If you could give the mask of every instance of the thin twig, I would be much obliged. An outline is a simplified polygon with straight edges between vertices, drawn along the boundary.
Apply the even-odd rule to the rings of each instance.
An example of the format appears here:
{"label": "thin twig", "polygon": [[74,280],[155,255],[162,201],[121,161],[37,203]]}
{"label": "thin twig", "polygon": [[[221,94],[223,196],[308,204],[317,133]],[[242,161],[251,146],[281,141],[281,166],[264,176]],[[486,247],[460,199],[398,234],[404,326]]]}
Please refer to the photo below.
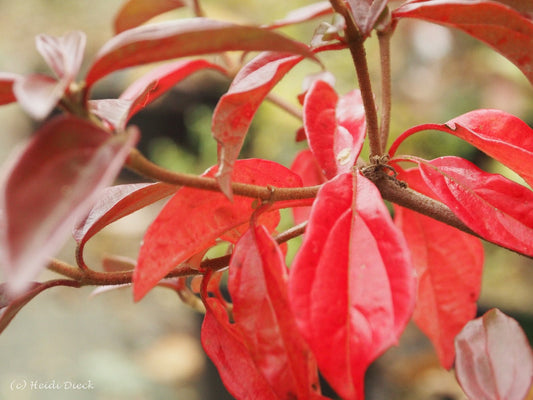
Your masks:
{"label": "thin twig", "polygon": [[391,104],[391,72],[390,49],[390,41],[393,30],[388,30],[383,32],[378,32],[378,39],[380,52],[381,72],[381,106],[380,131],[381,151],[384,153],[386,149],[390,128]]}
{"label": "thin twig", "polygon": [[280,97],[272,93],[269,93],[266,98],[266,100],[270,101],[272,103],[296,118],[301,121],[303,117],[302,114],[301,110],[286,101]]}
{"label": "thin twig", "polygon": [[[216,179],[189,174],[179,173],[167,170],[158,166],[147,159],[137,150],[133,148],[126,163],[127,167],[144,176],[152,179],[174,185],[178,185],[212,191],[220,192],[220,188]],[[287,200],[302,200],[313,199],[321,186],[315,186],[295,188],[280,188],[268,186],[269,187],[233,182],[232,187],[233,193],[236,195],[273,202]]]}

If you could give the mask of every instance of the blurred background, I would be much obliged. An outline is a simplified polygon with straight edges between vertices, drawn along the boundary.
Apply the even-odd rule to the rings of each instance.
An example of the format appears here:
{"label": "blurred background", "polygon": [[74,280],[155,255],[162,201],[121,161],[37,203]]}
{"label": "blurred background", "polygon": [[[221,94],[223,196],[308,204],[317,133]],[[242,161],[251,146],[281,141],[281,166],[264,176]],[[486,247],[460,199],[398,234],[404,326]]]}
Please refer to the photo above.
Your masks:
{"label": "blurred background", "polygon": [[[171,399],[201,400],[231,398],[226,394],[199,344],[199,332],[202,316],[183,305],[176,294],[167,289],[155,289],[139,303],[133,303],[130,288],[92,296],[93,288],[74,289],[56,288],[41,294],[24,308],[0,337],[0,399],[105,399],[118,400]],[[499,108],[533,124],[533,90],[517,68],[487,47],[459,32],[422,22],[404,21],[398,27],[392,43],[393,84],[392,137],[414,125],[429,122],[441,123],[476,108]],[[133,119],[142,130],[141,151],[157,163],[176,170],[197,173],[216,163],[216,145],[210,134],[210,116],[217,101],[230,84],[216,74],[195,74]],[[51,73],[35,49],[34,40],[36,34],[60,35],[70,30],[83,30],[88,36],[85,70],[96,52],[112,35],[113,18],[123,2],[118,0],[30,0],[18,1],[0,0],[0,71],[24,74],[35,72]],[[414,325],[409,325],[399,347],[391,349],[373,365],[368,374],[367,399],[464,399],[452,373],[442,370],[431,347]],[[483,291],[479,302],[480,313],[495,306],[518,319],[531,339],[533,335],[533,262],[529,259],[487,244]],[[266,102],[257,113],[241,156],[267,158],[289,166],[296,152],[305,145],[293,140],[301,122]],[[144,232],[161,207],[159,203],[111,225],[88,243],[90,265],[98,266],[104,255],[115,254],[136,257]],[[303,0],[283,1],[203,0],[208,17],[260,24],[282,18],[289,10],[311,3]],[[440,134],[425,133],[401,146],[400,152],[431,158],[452,153],[467,158],[487,170],[500,173],[518,180],[512,173],[460,140]],[[31,136],[40,123],[28,119],[17,104],[0,107],[0,160],[4,161],[15,147]],[[356,87],[351,58],[347,52],[334,52],[320,57],[335,75],[337,89],[342,95]],[[303,62],[275,88],[275,94],[297,106],[296,96],[302,92],[302,81],[306,76],[320,72],[315,64]],[[118,72],[98,83],[93,96],[113,99],[149,66]],[[12,385],[23,381],[44,383],[56,382],[91,383],[93,388],[74,392],[51,390],[12,390]],[[377,93],[379,89],[379,64],[376,41],[374,36],[366,43],[371,71]],[[285,28],[283,32],[309,43],[318,21]],[[74,263],[73,243],[67,243],[58,258]],[[167,13],[155,20],[191,16],[191,11],[185,9]],[[126,172],[120,176],[120,182],[139,181],[135,175]]]}

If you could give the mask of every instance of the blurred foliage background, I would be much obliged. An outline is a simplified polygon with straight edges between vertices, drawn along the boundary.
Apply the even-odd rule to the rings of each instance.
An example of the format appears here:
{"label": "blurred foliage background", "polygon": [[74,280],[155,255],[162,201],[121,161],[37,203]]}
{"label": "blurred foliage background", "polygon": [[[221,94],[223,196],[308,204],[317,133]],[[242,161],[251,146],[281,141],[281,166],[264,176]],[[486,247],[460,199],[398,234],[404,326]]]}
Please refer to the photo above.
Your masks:
{"label": "blurred foliage background", "polygon": [[[92,288],[74,290],[64,288],[46,292],[26,306],[0,337],[0,398],[19,399],[72,399],[68,391],[11,391],[10,383],[21,380],[47,382],[93,382],[94,390],[76,392],[76,399],[227,399],[200,347],[198,330],[201,317],[181,304],[175,294],[158,288],[137,304],[133,304],[129,288],[91,297]],[[402,21],[392,41],[393,93],[392,138],[413,125],[429,122],[441,123],[476,108],[499,108],[533,124],[533,90],[527,81],[513,65],[484,45],[459,32],[422,22]],[[200,173],[216,162],[216,144],[210,134],[210,117],[219,97],[230,83],[216,74],[203,73],[191,77],[138,115],[133,121],[142,131],[141,150],[159,164],[180,171]],[[48,72],[34,45],[34,36],[40,33],[60,35],[71,29],[87,32],[86,69],[97,50],[112,36],[112,20],[122,0],[30,0],[18,1],[0,0],[0,71],[21,73]],[[399,348],[390,349],[369,371],[368,399],[460,399],[464,397],[455,383],[451,372],[441,370],[429,345],[414,326],[409,326]],[[519,319],[532,338],[533,332],[533,264],[530,259],[488,245],[480,310],[497,307]],[[294,140],[300,121],[267,102],[258,111],[241,156],[267,158],[289,166],[296,152],[306,146]],[[110,226],[89,243],[91,265],[99,265],[103,254],[120,254],[135,258],[144,231],[162,204],[157,204]],[[282,17],[293,8],[310,4],[309,0],[278,1],[204,0],[203,5],[209,17],[245,23],[263,24]],[[449,154],[465,157],[487,170],[520,179],[457,138],[427,132],[410,139],[400,148],[400,152],[431,158]],[[0,160],[6,160],[11,150],[30,136],[40,123],[28,119],[16,104],[0,108]],[[356,87],[353,65],[348,51],[324,53],[321,58],[328,69],[335,74],[337,91],[342,95]],[[321,72],[316,64],[304,62],[293,70],[273,91],[295,107],[305,76]],[[148,70],[149,66],[115,73],[98,84],[94,94],[98,97],[117,97],[129,82]],[[366,41],[370,67],[376,93],[379,97],[379,63],[376,38]],[[317,25],[318,21],[281,29],[289,35],[309,43]],[[154,20],[192,16],[190,10],[183,9],[168,13]],[[59,258],[73,263],[73,243],[68,243]],[[127,181],[139,178],[126,173],[120,179]],[[285,213],[284,224],[290,224],[290,213]]]}

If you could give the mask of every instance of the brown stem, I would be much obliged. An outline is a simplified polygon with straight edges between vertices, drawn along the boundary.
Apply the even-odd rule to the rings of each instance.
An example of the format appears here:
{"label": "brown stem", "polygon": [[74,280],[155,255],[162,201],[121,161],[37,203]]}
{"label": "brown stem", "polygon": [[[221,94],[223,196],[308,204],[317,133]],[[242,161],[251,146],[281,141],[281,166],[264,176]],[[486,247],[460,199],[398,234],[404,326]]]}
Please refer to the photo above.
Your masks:
{"label": "brown stem", "polygon": [[383,155],[377,113],[368,67],[366,55],[366,51],[364,47],[364,38],[359,31],[351,13],[342,0],[330,0],[333,9],[344,17],[346,25],[345,32],[346,40],[349,47],[356,70],[357,77],[365,111],[366,120],[370,149],[370,160]]}
{"label": "brown stem", "polygon": [[378,32],[378,38],[380,51],[381,73],[381,112],[380,139],[382,148],[381,149],[384,154],[385,152],[390,129],[391,99],[391,72],[390,49],[390,41],[393,30],[388,30],[384,32]]}
{"label": "brown stem", "polygon": [[[218,183],[214,178],[205,177],[189,174],[179,173],[167,170],[158,166],[147,159],[138,151],[138,150],[133,149],[130,154],[126,164],[132,170],[146,177],[174,185],[192,187],[200,189],[219,192],[220,190]],[[233,194],[237,195],[247,197],[273,202],[285,200],[302,200],[315,198],[320,186],[316,186],[297,188],[287,188],[267,187],[235,182],[232,185]]]}
{"label": "brown stem", "polygon": [[301,110],[294,106],[278,96],[272,93],[269,93],[265,99],[269,101],[280,108],[285,111],[299,120],[302,120],[302,114]]}

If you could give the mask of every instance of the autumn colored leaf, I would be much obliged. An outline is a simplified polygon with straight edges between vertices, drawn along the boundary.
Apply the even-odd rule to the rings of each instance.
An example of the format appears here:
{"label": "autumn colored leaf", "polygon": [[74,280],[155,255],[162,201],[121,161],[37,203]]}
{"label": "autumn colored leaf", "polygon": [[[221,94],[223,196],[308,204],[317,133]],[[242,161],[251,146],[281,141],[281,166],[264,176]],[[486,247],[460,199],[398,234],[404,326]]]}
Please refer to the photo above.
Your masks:
{"label": "autumn colored leaf", "polygon": [[104,189],[86,217],[79,221],[73,232],[73,237],[78,243],[79,247],[78,252],[82,256],[85,243],[93,236],[106,226],[117,220],[168,196],[174,193],[178,188],[175,186],[158,182],[160,183],[148,184],[144,183],[136,184],[128,184],[112,186]]}
{"label": "autumn colored leaf", "polygon": [[400,144],[408,137],[415,133],[426,130],[437,130],[456,136],[466,141],[502,163],[523,177],[529,185],[533,187],[533,129],[517,117],[499,110],[481,109],[464,114],[451,120],[444,124],[426,124],[414,127],[408,130],[399,137],[391,147],[390,154],[393,155]]}
{"label": "autumn colored leaf", "polygon": [[226,389],[237,399],[254,399],[279,400],[272,387],[258,369],[245,345],[241,334],[234,324],[229,323],[227,312],[219,299],[207,297],[204,301],[206,308],[206,312],[201,331],[201,342],[206,353],[216,366]]}
{"label": "autumn colored leaf", "polygon": [[13,92],[13,85],[16,80],[21,78],[21,76],[16,74],[6,73],[0,73],[0,105],[8,104],[17,100]]}
{"label": "autumn colored leaf", "polygon": [[[291,166],[291,170],[297,174],[302,178],[303,186],[310,186],[319,185],[327,181],[326,180],[314,155],[310,150],[306,149],[301,151],[295,158]],[[298,224],[308,220],[311,208],[310,206],[306,207],[293,207],[292,211],[295,223]]]}
{"label": "autumn colored leaf", "polygon": [[[401,229],[409,247],[418,278],[417,300],[413,316],[414,321],[433,343],[440,361],[444,368],[451,369],[455,356],[454,340],[465,324],[476,316],[478,298],[480,293],[483,267],[483,246],[479,239],[433,219],[394,204],[396,225]],[[399,172],[397,178],[407,183],[411,189],[429,196],[434,196],[422,179],[417,169]]]}
{"label": "autumn colored leaf", "polygon": [[533,355],[527,338],[519,324],[513,319],[507,316],[497,309],[492,309],[479,318],[468,323],[456,339],[456,348],[457,358],[455,364],[456,377],[465,393],[470,399],[491,400],[518,400],[525,399],[533,380]]}
{"label": "autumn colored leaf", "polygon": [[360,92],[355,90],[339,98],[333,88],[326,81],[318,80],[311,85],[304,99],[303,116],[304,127],[308,138],[309,146],[321,167],[325,176],[330,179],[336,175],[348,172],[352,169],[361,150],[364,140],[366,131],[365,114]]}
{"label": "autumn colored leaf", "polygon": [[71,116],[62,116],[54,119],[44,125],[35,135],[11,168],[3,185],[0,209],[4,212],[2,228],[0,237],[3,261],[2,265],[10,288],[14,294],[19,293],[24,290],[27,284],[46,264],[48,258],[58,251],[69,234],[75,221],[86,214],[105,186],[109,185],[120,170],[127,155],[138,139],[138,133],[135,129],[122,135],[113,135],[84,120]]}
{"label": "autumn colored leaf", "polygon": [[369,35],[380,15],[385,8],[389,0],[348,0],[354,20],[361,34],[365,36]]}
{"label": "autumn colored leaf", "polygon": [[318,395],[319,387],[316,363],[310,351],[299,332],[289,304],[287,289],[288,272],[284,261],[284,257],[278,245],[263,226],[250,228],[236,245],[229,267],[228,287],[233,304],[233,314],[236,328],[242,333],[243,341],[257,367],[273,389],[279,399],[295,398],[310,399]]}
{"label": "autumn colored leaf", "polygon": [[110,123],[117,129],[123,129],[131,117],[172,88],[175,85],[192,74],[200,70],[209,69],[225,73],[225,70],[219,66],[201,59],[196,60],[182,60],[157,67],[134,82],[120,95],[119,99],[111,99],[91,100],[89,103],[93,112]]}
{"label": "autumn colored leaf", "polygon": [[390,346],[396,343],[412,313],[415,297],[415,277],[407,246],[399,230],[395,227],[376,187],[363,176],[353,176],[347,173],[339,175],[324,184],[314,203],[304,241],[292,264],[289,282],[289,299],[300,331],[309,344],[317,360],[319,369],[333,389],[344,399],[363,399],[363,383],[365,372],[369,365]]}
{"label": "autumn colored leaf", "polygon": [[531,12],[531,5],[521,8],[517,11],[504,4],[495,1],[483,0],[473,2],[469,0],[439,1],[426,1],[410,2],[393,11],[393,18],[415,18],[459,29],[490,46],[509,60],[519,68],[531,83],[533,83],[533,20],[519,12],[527,11]]}
{"label": "autumn colored leaf", "polygon": [[528,255],[533,255],[533,191],[500,175],[484,172],[468,161],[457,157],[442,157],[434,160],[428,161],[413,157],[407,159],[418,163],[421,176],[424,181],[438,199],[444,203],[471,229],[487,240]]}
{"label": "autumn colored leaf", "polygon": [[304,58],[300,56],[292,56],[285,53],[275,53],[267,52],[259,55],[249,62],[238,72],[226,94],[222,96],[213,114],[212,125],[213,136],[218,142],[219,171],[216,176],[222,191],[230,198],[232,197],[231,184],[233,166],[239,154],[246,135],[256,112],[263,100],[275,85],[298,63]]}
{"label": "autumn colored leaf", "polygon": [[114,22],[114,30],[116,34],[129,29],[134,28],[146,22],[152,18],[163,13],[186,6],[187,2],[180,0],[127,0],[122,6],[118,13],[116,14]]}
{"label": "autumn colored leaf", "polygon": [[270,29],[273,29],[309,21],[316,18],[333,13],[333,10],[329,1],[323,1],[314,3],[291,11],[283,18],[264,26]]}
{"label": "autumn colored leaf", "polygon": [[153,62],[168,60],[175,58],[228,51],[276,51],[292,53],[314,58],[313,53],[304,45],[277,33],[269,30],[251,26],[243,26],[230,23],[203,18],[193,18],[165,22],[137,27],[120,33],[105,44],[98,53],[95,61],[90,68],[86,78],[87,87],[91,87],[96,81],[116,70]]}
{"label": "autumn colored leaf", "polygon": [[[185,187],[179,190],[169,201],[149,228],[145,236],[139,255],[138,264],[133,275],[135,300],[139,300],[167,274],[175,267],[203,249],[211,247],[216,239],[248,222],[258,203],[254,199],[236,196],[232,202],[219,192],[209,192],[204,190]],[[271,185],[275,187],[302,187],[300,178],[288,169],[274,162],[257,159],[237,160],[234,181],[264,186]],[[279,223],[279,214],[275,210],[275,219],[270,212],[265,214],[271,232]],[[216,167],[209,170],[204,176],[213,177],[217,171]]]}

